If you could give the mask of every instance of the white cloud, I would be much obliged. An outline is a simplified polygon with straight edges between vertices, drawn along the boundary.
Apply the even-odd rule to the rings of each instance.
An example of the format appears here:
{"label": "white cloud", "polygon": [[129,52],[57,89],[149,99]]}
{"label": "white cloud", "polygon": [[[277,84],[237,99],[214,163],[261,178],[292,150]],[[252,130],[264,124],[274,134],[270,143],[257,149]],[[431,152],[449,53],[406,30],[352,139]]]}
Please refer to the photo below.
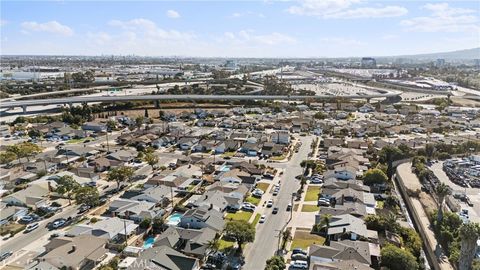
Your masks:
{"label": "white cloud", "polygon": [[250,16],[252,17],[265,18],[265,15],[262,13],[260,13],[249,11],[245,12],[236,12],[231,15],[230,18],[238,18]]}
{"label": "white cloud", "polygon": [[51,21],[43,23],[39,23],[34,21],[26,21],[28,22],[23,22],[21,25],[23,29],[23,31],[29,32],[30,31],[43,32],[47,32],[66,36],[70,36],[73,35],[74,31],[69,27],[65,25],[63,25],[56,21]]}
{"label": "white cloud", "polygon": [[400,23],[407,31],[420,32],[474,32],[478,33],[480,30],[479,21],[474,10],[461,8],[456,8],[450,7],[448,3],[437,3],[435,4],[427,4],[423,6],[423,9],[430,11],[431,15],[402,20]]}
{"label": "white cloud", "polygon": [[177,19],[175,18],[180,18],[180,15],[177,11],[173,10],[168,10],[166,14],[167,14],[167,17]]}
{"label": "white cloud", "polygon": [[402,16],[408,13],[407,9],[403,7],[397,6],[369,7],[355,7],[355,5],[360,4],[362,0],[324,0],[320,1],[316,0],[302,0],[300,5],[292,6],[286,10],[292,14],[298,15],[313,16],[324,18],[346,19],[365,18],[374,18],[395,17]]}
{"label": "white cloud", "polygon": [[296,43],[296,39],[287,35],[276,32],[271,33],[267,34],[256,34],[251,30],[242,30],[236,33],[229,32],[225,32],[223,38],[217,39],[221,42],[230,42],[238,45],[241,44],[251,46],[265,45],[270,46],[278,45],[283,44],[292,44]]}
{"label": "white cloud", "polygon": [[2,26],[6,26],[4,25],[8,24],[8,21],[6,20],[1,19],[0,22],[0,27]]}
{"label": "white cloud", "polygon": [[153,41],[154,40],[163,41],[168,40],[187,41],[192,39],[196,36],[192,33],[186,32],[182,32],[175,30],[167,30],[160,28],[152,21],[147,19],[142,18],[138,18],[127,21],[113,20],[109,22],[109,25],[122,28],[124,30],[129,31],[136,34]]}

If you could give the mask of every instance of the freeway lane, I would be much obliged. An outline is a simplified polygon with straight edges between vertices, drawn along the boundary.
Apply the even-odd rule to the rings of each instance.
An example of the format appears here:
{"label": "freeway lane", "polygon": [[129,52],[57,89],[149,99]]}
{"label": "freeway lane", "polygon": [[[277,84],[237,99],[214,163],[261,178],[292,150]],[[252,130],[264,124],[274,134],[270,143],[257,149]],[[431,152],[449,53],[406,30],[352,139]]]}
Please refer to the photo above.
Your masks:
{"label": "freeway lane", "polygon": [[253,270],[264,269],[266,260],[270,258],[277,251],[280,231],[285,225],[289,219],[291,213],[286,211],[287,206],[291,201],[291,194],[299,189],[301,183],[294,177],[304,172],[299,163],[306,158],[311,149],[310,146],[314,136],[308,136],[306,137],[299,137],[302,144],[298,153],[295,153],[291,160],[285,163],[269,163],[268,166],[280,168],[285,168],[284,173],[281,179],[281,188],[278,196],[273,197],[275,206],[280,208],[278,214],[272,214],[272,208],[266,208],[266,223],[257,225],[256,237],[254,242],[249,244],[245,252],[246,263],[243,269],[248,270]]}
{"label": "freeway lane", "polygon": [[155,95],[105,96],[83,97],[84,96],[52,99],[27,100],[4,102],[0,102],[0,108],[11,108],[29,106],[81,103],[100,102],[114,102],[137,101],[175,100],[296,100],[319,99],[333,99],[337,98],[352,99],[380,98],[391,97],[400,95],[400,92],[396,91],[389,91],[391,92],[371,95],[348,95],[340,96],[326,95],[304,96],[283,96],[261,95]]}

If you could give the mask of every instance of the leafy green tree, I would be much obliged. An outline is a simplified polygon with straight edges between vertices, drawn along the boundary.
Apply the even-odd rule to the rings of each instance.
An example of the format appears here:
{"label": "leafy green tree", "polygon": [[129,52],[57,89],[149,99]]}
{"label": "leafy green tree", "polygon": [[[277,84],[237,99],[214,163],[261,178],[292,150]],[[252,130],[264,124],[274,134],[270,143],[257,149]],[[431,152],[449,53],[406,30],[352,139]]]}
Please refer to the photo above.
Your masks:
{"label": "leafy green tree", "polygon": [[437,215],[437,221],[440,222],[442,221],[443,217],[443,204],[446,196],[450,194],[451,192],[450,187],[444,183],[440,183],[436,188],[436,192],[439,199],[439,207]]}
{"label": "leafy green tree", "polygon": [[69,204],[71,204],[71,200],[73,196],[75,191],[81,187],[81,185],[75,181],[71,175],[65,175],[60,177],[57,181],[57,185],[56,192],[61,195],[65,195],[68,199],[69,200]]}
{"label": "leafy green tree", "polygon": [[121,183],[129,181],[131,177],[132,177],[134,173],[134,169],[131,167],[124,166],[120,166],[120,167],[113,168],[108,172],[107,176],[107,180],[110,181],[115,181],[117,184],[117,189],[119,189]]}
{"label": "leafy green tree", "polygon": [[158,163],[159,159],[154,153],[146,153],[143,158],[143,160],[149,164],[152,168],[153,170],[154,168],[154,166]]}
{"label": "leafy green tree", "polygon": [[292,240],[292,237],[291,228],[286,228],[282,233],[282,250],[284,250],[288,242],[288,241]]}
{"label": "leafy green tree", "polygon": [[219,250],[220,246],[220,244],[219,237],[215,237],[215,238],[207,242],[207,249],[209,254],[215,253],[215,252]]}
{"label": "leafy green tree", "polygon": [[225,227],[224,232],[227,236],[233,238],[237,242],[238,246],[238,253],[242,254],[242,245],[245,243],[249,242],[253,242],[255,238],[255,229],[253,225],[244,220],[239,220],[237,221],[231,221],[227,223]]}
{"label": "leafy green tree", "polygon": [[381,265],[386,267],[391,270],[400,270],[411,269],[413,270],[418,269],[418,264],[415,257],[411,253],[406,250],[402,249],[390,244],[388,244],[382,248],[381,253]]}
{"label": "leafy green tree", "polygon": [[470,270],[477,250],[477,241],[479,237],[480,231],[479,225],[476,223],[469,222],[471,223],[466,223],[461,226],[459,231],[460,235],[461,243],[461,247],[459,261],[458,265],[460,270]]}
{"label": "leafy green tree", "polygon": [[386,174],[381,170],[376,168],[374,168],[366,171],[363,178],[363,181],[365,185],[381,184],[386,183],[388,182],[388,178]]}
{"label": "leafy green tree", "polygon": [[164,227],[164,220],[160,217],[154,217],[152,221],[152,227],[153,231],[157,233],[162,231]]}
{"label": "leafy green tree", "polygon": [[144,229],[148,229],[152,223],[152,220],[150,218],[146,218],[142,220],[139,225],[140,227],[140,228]]}
{"label": "leafy green tree", "polygon": [[0,152],[0,164],[6,164],[11,162],[17,159],[17,155],[13,152],[9,151],[3,151],[5,152]]}
{"label": "leafy green tree", "polygon": [[266,261],[266,263],[265,270],[282,270],[286,268],[286,265],[283,257],[281,256],[274,256],[272,257]]}
{"label": "leafy green tree", "polygon": [[97,188],[93,187],[85,186],[79,188],[75,190],[75,199],[78,205],[79,204],[83,204],[91,206],[95,206],[99,204],[99,194]]}

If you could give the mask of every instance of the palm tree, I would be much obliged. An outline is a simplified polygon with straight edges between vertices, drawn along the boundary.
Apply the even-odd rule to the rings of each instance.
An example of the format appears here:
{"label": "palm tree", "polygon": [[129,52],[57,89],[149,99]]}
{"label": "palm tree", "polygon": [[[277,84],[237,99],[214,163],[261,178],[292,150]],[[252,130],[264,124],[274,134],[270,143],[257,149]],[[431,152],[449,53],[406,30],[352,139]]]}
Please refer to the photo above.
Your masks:
{"label": "palm tree", "polygon": [[285,229],[282,233],[282,250],[284,250],[288,241],[292,240],[292,237],[291,228],[289,228]]}
{"label": "palm tree", "polygon": [[475,256],[477,248],[477,241],[480,233],[480,229],[478,224],[474,223],[464,223],[460,228],[459,232],[461,240],[461,247],[459,260],[458,267],[459,270],[470,270],[472,265],[473,260]]}
{"label": "palm tree", "polygon": [[209,250],[208,254],[209,253],[210,254],[214,253],[219,250],[220,246],[220,244],[219,237],[215,237],[215,238],[207,242],[207,250]]}
{"label": "palm tree", "polygon": [[330,214],[325,214],[321,216],[321,218],[320,223],[315,225],[317,231],[324,230],[325,230],[326,240],[325,242],[328,246],[330,238],[329,240],[328,230],[330,226],[330,223],[332,219],[332,215]]}
{"label": "palm tree", "polygon": [[436,188],[436,192],[439,199],[439,207],[437,215],[437,221],[438,223],[442,221],[443,219],[443,204],[446,196],[450,194],[451,191],[450,190],[449,186],[444,183],[440,183]]}

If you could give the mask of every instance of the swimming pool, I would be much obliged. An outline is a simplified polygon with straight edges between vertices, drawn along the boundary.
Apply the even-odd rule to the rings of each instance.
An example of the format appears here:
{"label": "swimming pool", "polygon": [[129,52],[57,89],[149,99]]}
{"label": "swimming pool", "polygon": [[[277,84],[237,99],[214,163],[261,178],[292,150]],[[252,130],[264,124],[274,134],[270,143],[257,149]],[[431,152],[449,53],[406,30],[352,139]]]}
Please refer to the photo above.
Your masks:
{"label": "swimming pool", "polygon": [[178,212],[175,212],[167,218],[167,220],[166,224],[169,225],[177,225],[181,220],[181,216],[182,218],[183,214]]}
{"label": "swimming pool", "polygon": [[219,169],[219,171],[223,172],[227,172],[230,171],[230,166],[226,165],[222,165]]}
{"label": "swimming pool", "polygon": [[153,245],[155,241],[155,238],[153,237],[148,237],[148,238],[144,240],[143,247],[145,249],[151,248]]}

